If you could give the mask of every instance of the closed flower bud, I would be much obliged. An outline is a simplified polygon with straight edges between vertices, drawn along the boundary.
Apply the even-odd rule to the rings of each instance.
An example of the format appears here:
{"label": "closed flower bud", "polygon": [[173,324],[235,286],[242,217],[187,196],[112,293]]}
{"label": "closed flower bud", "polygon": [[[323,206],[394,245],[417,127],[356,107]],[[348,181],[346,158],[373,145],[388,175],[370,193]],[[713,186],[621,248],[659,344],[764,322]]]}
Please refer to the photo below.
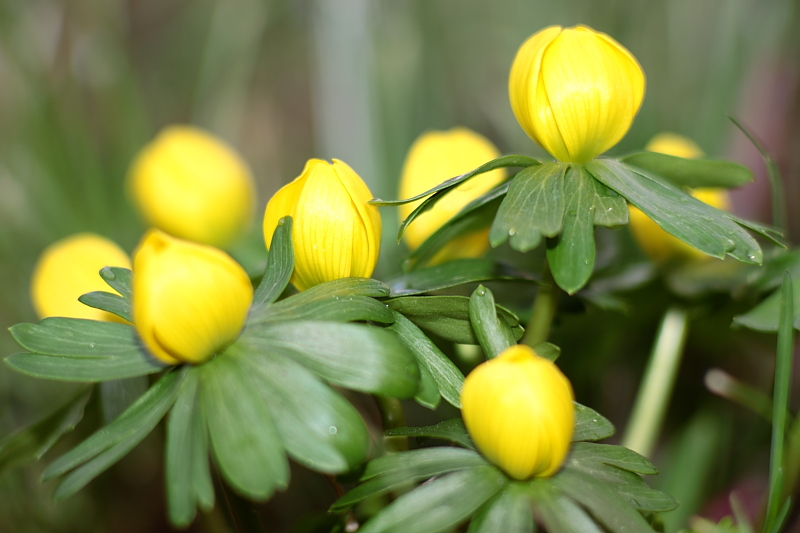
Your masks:
{"label": "closed flower bud", "polygon": [[[431,131],[420,136],[410,148],[403,169],[399,194],[401,198],[409,198],[433,188],[445,180],[468,172],[491,160],[500,156],[499,150],[486,138],[468,129],[459,127],[448,131]],[[487,192],[503,180],[506,174],[504,169],[498,169],[472,178],[445,196],[429,211],[416,218],[403,234],[406,243],[413,252],[432,234],[470,202]],[[440,250],[429,263],[436,264],[453,259],[481,256],[489,246],[487,230],[453,240]],[[399,212],[402,219],[408,217],[421,201],[401,205]]]}
{"label": "closed flower bud", "polygon": [[642,69],[632,54],[609,36],[585,26],[563,29],[559,26],[550,26],[533,35],[521,46],[512,65],[509,84],[509,92],[512,109],[518,121],[527,134],[558,160],[565,162],[585,163],[613,147],[627,132],[642,102],[645,89],[645,78]]}
{"label": "closed flower bud", "polygon": [[293,217],[292,236],[295,264],[292,283],[301,291],[325,282],[347,277],[370,277],[377,262],[380,249],[381,219],[377,208],[367,203],[373,197],[366,185],[356,173],[344,162],[334,159],[332,164],[322,160],[311,159],[307,163],[301,175],[278,191],[267,204],[264,220],[264,232],[266,243],[269,248],[275,228],[282,217],[289,216]]}
{"label": "closed flower bud", "polygon": [[110,240],[91,233],[81,233],[63,239],[51,245],[42,252],[35,266],[31,283],[31,296],[34,308],[40,319],[54,316],[110,321],[124,321],[111,313],[89,307],[78,301],[79,296],[89,292],[100,291],[114,292],[100,276],[98,271],[107,266],[130,268],[130,259],[122,249]]}
{"label": "closed flower bud", "polygon": [[144,237],[134,255],[133,282],[133,316],[139,335],[146,346],[155,357],[168,364],[177,364],[181,362],[200,363],[221,351],[237,338],[243,327],[253,296],[253,287],[244,269],[229,256],[216,248],[174,238],[158,230],[150,230]]}
{"label": "closed flower bud", "polygon": [[513,478],[523,480],[536,476],[549,478],[559,470],[567,454],[573,432],[574,420],[573,394],[570,382],[552,362],[537,355],[534,350],[524,345],[515,345],[502,352],[498,357],[480,365],[470,373],[464,382],[461,394],[462,414],[467,430],[478,449],[488,460],[501,468]]}
{"label": "closed flower bud", "polygon": [[172,126],[165,129],[149,144],[140,151],[131,165],[129,176],[129,188],[135,204],[148,224],[177,237],[219,247],[227,246],[243,233],[252,220],[254,205],[254,183],[247,165],[233,149],[220,139],[198,128],[187,126]]}
{"label": "closed flower bud", "polygon": [[[710,259],[709,256],[663,230],[659,225],[634,206],[629,206],[630,221],[629,226],[632,234],[642,250],[655,262],[662,263],[670,260],[699,261]],[[649,151],[686,158],[698,158],[704,155],[701,149],[690,139],[671,133],[663,133],[654,137],[648,144],[645,149]],[[698,188],[689,191],[693,197],[715,208],[728,211],[730,207],[727,190],[720,188]]]}

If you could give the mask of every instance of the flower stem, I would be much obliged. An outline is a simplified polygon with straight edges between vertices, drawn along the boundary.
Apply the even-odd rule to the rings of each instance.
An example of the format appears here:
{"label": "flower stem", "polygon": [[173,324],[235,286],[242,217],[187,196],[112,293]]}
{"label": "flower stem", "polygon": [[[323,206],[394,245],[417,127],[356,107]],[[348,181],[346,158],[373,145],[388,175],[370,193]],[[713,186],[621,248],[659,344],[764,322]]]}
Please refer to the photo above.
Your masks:
{"label": "flower stem", "polygon": [[[382,417],[384,431],[386,430],[398,428],[406,426],[406,421],[401,402],[396,398],[374,395]],[[408,441],[406,437],[397,437],[391,439],[393,451],[403,451],[408,449]]]}
{"label": "flower stem", "polygon": [[651,455],[662,424],[673,389],[684,348],[688,329],[688,318],[686,310],[673,306],[664,314],[657,336],[622,442],[623,446],[633,450],[646,457]]}
{"label": "flower stem", "polygon": [[540,284],[533,305],[530,318],[522,342],[531,347],[547,340],[550,331],[551,325],[556,313],[558,300],[561,291],[550,272],[549,265],[545,262]]}

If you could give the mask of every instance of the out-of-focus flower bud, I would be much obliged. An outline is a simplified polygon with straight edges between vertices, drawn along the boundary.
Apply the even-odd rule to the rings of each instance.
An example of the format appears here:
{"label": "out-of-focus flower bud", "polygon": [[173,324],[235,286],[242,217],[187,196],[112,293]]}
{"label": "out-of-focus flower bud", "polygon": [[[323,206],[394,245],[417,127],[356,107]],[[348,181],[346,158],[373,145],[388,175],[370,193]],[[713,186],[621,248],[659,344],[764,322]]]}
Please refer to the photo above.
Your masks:
{"label": "out-of-focus flower bud", "polygon": [[521,46],[512,65],[509,84],[509,92],[512,109],[518,121],[527,134],[558,160],[565,162],[584,163],[613,147],[627,132],[642,102],[645,90],[645,76],[638,62],[630,52],[609,36],[585,26],[564,29],[560,26],[550,26],[533,35]]}
{"label": "out-of-focus flower bud", "polygon": [[253,289],[249,278],[243,268],[224,252],[213,247],[174,238],[154,228],[144,236],[134,255],[133,282],[133,318],[140,337],[153,355],[167,364],[177,364],[181,362],[200,363],[221,351],[237,338],[243,328],[253,296]]}
{"label": "out-of-focus flower bud", "polygon": [[[447,179],[466,173],[499,156],[500,152],[488,139],[466,128],[458,127],[447,131],[433,131],[422,134],[411,146],[403,168],[399,194],[401,198],[408,198],[429,190]],[[406,243],[412,251],[419,247],[425,240],[471,201],[486,193],[506,177],[505,169],[498,169],[473,178],[446,195],[429,211],[419,216],[406,230],[403,235]],[[436,264],[452,259],[481,256],[489,246],[488,230],[455,239],[439,251],[428,264]],[[421,201],[401,205],[399,212],[401,219],[406,219]]]}
{"label": "out-of-focus flower bud", "polygon": [[499,356],[476,367],[465,379],[461,393],[462,415],[467,429],[478,449],[489,461],[497,465],[514,478],[522,480],[536,476],[549,478],[559,470],[567,454],[574,427],[574,415],[573,394],[570,382],[552,362],[537,355],[534,350],[524,345],[515,345],[502,352]]}
{"label": "out-of-focus flower bud", "polygon": [[[683,260],[694,261],[711,259],[709,256],[663,230],[658,224],[648,217],[636,207],[629,206],[629,226],[632,234],[642,250],[655,262],[662,263],[671,260]],[[645,148],[646,150],[686,158],[698,158],[704,155],[699,146],[689,139],[673,133],[662,133],[652,138]],[[698,188],[690,191],[691,195],[697,199],[715,208],[726,211],[730,209],[729,197],[726,189],[718,188]]]}
{"label": "out-of-focus flower bud", "polygon": [[227,246],[243,233],[252,220],[254,207],[254,183],[248,166],[234,150],[222,140],[198,128],[187,126],[170,126],[160,132],[158,136],[141,150],[132,163],[129,175],[129,188],[134,201],[147,223],[177,237],[219,247]]}
{"label": "out-of-focus flower bud", "polygon": [[293,219],[292,236],[295,264],[292,283],[301,291],[322,283],[346,277],[370,277],[375,267],[380,252],[381,218],[377,208],[367,203],[373,197],[366,185],[356,173],[344,162],[334,159],[332,164],[322,160],[312,159],[307,162],[301,175],[278,191],[267,204],[264,220],[264,232],[267,248],[271,242],[272,236],[280,218],[290,215]]}
{"label": "out-of-focus flower bud", "polygon": [[86,293],[96,291],[114,292],[100,277],[99,271],[106,266],[130,268],[130,260],[127,254],[113,242],[98,235],[87,233],[81,233],[63,239],[51,245],[42,252],[35,266],[31,283],[31,296],[34,308],[40,319],[53,316],[122,322],[122,319],[110,313],[89,307],[79,302],[77,298]]}

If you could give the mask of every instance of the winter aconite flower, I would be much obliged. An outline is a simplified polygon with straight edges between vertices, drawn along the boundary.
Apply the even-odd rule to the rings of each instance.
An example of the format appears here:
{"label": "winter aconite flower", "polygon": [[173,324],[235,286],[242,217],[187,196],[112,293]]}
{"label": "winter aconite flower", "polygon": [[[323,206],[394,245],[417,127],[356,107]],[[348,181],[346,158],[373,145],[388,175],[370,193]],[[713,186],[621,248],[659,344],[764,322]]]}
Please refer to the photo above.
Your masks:
{"label": "winter aconite flower", "polygon": [[42,252],[35,266],[31,283],[31,297],[35,311],[40,318],[59,316],[107,321],[122,321],[116,315],[84,305],[77,300],[83,294],[94,291],[107,291],[111,290],[100,276],[98,271],[107,266],[130,268],[130,260],[127,254],[112,241],[92,233],[81,233],[63,239],[51,245]]}
{"label": "winter aconite flower", "polygon": [[527,479],[535,476],[548,477],[556,473],[565,459],[572,436],[574,421],[573,393],[570,382],[552,362],[537,355],[534,350],[524,345],[515,345],[502,352],[499,356],[480,365],[470,373],[464,382],[461,394],[462,415],[469,434],[479,450],[487,459],[500,467],[514,479]]}
{"label": "winter aconite flower", "polygon": [[174,238],[159,230],[150,230],[144,237],[134,255],[133,275],[133,318],[140,336],[152,355],[169,364],[177,364],[181,362],[200,363],[219,352],[237,338],[243,327],[253,296],[252,285],[244,269],[229,256],[217,248]]}
{"label": "winter aconite flower", "polygon": [[[635,207],[629,206],[630,221],[629,226],[632,234],[642,250],[655,262],[662,263],[672,260],[684,260],[695,261],[708,259],[709,256],[664,231],[660,226]],[[684,158],[698,158],[704,155],[699,146],[689,139],[672,133],[662,133],[654,137],[647,145],[645,149],[652,152],[657,152]],[[727,191],[721,188],[698,188],[690,191],[693,197],[715,208],[728,211],[730,207]]]}
{"label": "winter aconite flower", "polygon": [[[401,198],[409,198],[429,190],[447,179],[466,173],[491,160],[500,156],[499,150],[486,138],[466,128],[459,127],[446,131],[431,131],[423,134],[411,146],[403,168],[399,194]],[[506,174],[504,169],[498,169],[478,176],[466,182],[444,197],[429,211],[421,215],[405,230],[403,237],[412,251],[419,247],[425,240],[471,201],[486,193],[504,179]],[[447,244],[429,263],[436,264],[452,259],[481,256],[489,246],[488,230],[456,239]],[[401,205],[399,212],[402,219],[408,217],[421,201]]]}
{"label": "winter aconite flower", "polygon": [[531,36],[520,48],[511,68],[509,90],[512,109],[518,121],[527,134],[558,160],[565,162],[585,163],[614,146],[627,132],[642,102],[645,89],[645,77],[640,65],[631,53],[609,36],[585,26],[564,29],[559,26],[550,26]]}
{"label": "winter aconite flower", "polygon": [[234,150],[220,139],[198,128],[187,126],[170,126],[162,131],[155,139],[141,150],[131,165],[129,183],[131,195],[147,223],[176,237],[224,248],[242,234],[252,219],[254,206],[254,185],[248,166]]}
{"label": "winter aconite flower", "polygon": [[332,164],[322,160],[313,159],[308,161],[301,175],[278,191],[268,203],[264,219],[264,234],[268,247],[279,220],[285,216],[291,216],[293,220],[292,239],[295,263],[292,282],[300,291],[325,282],[346,277],[370,277],[377,262],[380,248],[381,218],[377,208],[367,203],[373,197],[366,185],[356,173],[344,162],[334,159]]}

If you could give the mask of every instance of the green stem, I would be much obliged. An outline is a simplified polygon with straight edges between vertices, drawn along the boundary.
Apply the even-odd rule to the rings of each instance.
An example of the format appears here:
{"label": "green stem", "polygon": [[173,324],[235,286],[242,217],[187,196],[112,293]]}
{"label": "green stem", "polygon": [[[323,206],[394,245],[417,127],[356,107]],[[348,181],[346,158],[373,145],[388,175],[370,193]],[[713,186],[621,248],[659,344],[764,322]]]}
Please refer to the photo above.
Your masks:
{"label": "green stem", "polygon": [[[377,404],[382,416],[384,431],[407,426],[404,412],[400,400],[394,398],[376,395],[375,397]],[[395,437],[389,440],[394,444],[390,447],[395,451],[403,451],[408,449],[408,439],[405,437]]]}
{"label": "green stem", "polygon": [[556,313],[558,300],[561,291],[550,272],[549,265],[545,263],[540,284],[533,305],[531,313],[522,342],[527,345],[532,347],[548,339],[551,326]]}
{"label": "green stem", "polygon": [[665,415],[682,356],[688,329],[688,317],[686,311],[677,307],[672,307],[664,314],[653,350],[645,372],[623,440],[622,445],[637,452],[646,457],[651,455]]}

